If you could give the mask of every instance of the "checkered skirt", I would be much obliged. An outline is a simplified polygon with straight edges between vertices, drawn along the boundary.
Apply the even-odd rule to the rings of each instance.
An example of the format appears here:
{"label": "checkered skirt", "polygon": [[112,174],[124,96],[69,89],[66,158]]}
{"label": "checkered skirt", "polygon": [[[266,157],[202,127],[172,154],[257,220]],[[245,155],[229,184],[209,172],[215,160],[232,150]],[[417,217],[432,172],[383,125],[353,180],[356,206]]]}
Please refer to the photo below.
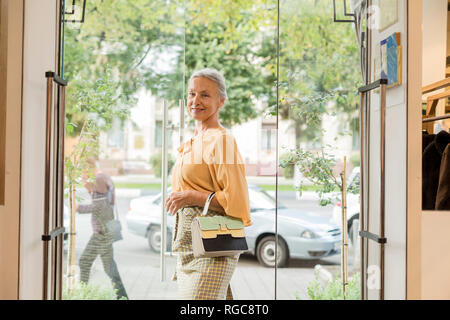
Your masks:
{"label": "checkered skirt", "polygon": [[[175,229],[172,247],[173,252],[177,254],[177,263],[176,272],[173,279],[177,281],[179,296],[181,300],[233,300],[230,284],[231,279],[239,259],[239,255],[225,257],[195,258],[192,249],[192,245],[191,224],[194,218],[202,215],[203,208],[195,206],[182,208],[177,212],[176,217]],[[222,215],[220,213],[212,210],[208,210],[206,216]]]}

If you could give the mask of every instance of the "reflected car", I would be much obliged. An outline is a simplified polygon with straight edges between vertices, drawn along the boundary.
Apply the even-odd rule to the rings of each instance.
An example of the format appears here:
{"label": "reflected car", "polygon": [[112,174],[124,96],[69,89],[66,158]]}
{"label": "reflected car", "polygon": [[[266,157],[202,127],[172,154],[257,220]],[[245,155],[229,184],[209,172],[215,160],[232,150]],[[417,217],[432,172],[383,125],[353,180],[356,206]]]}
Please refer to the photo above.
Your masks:
{"label": "reflected car", "polygon": [[[340,228],[331,222],[329,218],[320,216],[300,210],[287,208],[279,203],[277,212],[278,218],[278,232],[279,238],[277,252],[277,265],[281,267],[286,266],[290,258],[303,259],[319,259],[340,253],[341,243]],[[258,185],[249,185],[249,191],[252,225],[245,228],[246,239],[249,249],[248,253],[256,256],[259,262],[265,267],[275,267],[275,213],[276,200]],[[160,252],[161,242],[161,193],[153,196],[145,196],[131,200],[126,220],[128,231],[147,239],[150,249],[156,252]],[[167,251],[171,251],[172,232],[175,222],[175,216],[167,215]],[[167,192],[170,193],[170,187]]]}
{"label": "reflected car", "polygon": [[[352,244],[353,238],[355,233],[357,234],[358,230],[355,230],[355,220],[359,222],[360,204],[360,196],[359,191],[360,185],[360,167],[355,167],[352,172],[347,182],[347,187],[349,190],[353,189],[358,191],[358,193],[356,194],[348,192],[347,195],[347,230],[349,239]],[[342,220],[342,203],[340,199],[333,208],[332,218],[332,222],[336,224],[341,228]],[[340,198],[340,194],[338,197]]]}

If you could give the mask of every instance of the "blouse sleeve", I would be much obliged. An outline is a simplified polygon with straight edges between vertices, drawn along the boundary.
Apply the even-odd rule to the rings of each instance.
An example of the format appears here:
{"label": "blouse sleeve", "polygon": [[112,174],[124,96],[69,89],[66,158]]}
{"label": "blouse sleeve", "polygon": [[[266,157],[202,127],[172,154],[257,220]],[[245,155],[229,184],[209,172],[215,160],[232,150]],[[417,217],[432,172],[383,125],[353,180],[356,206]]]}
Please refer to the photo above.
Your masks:
{"label": "blouse sleeve", "polygon": [[209,166],[214,187],[215,195],[219,203],[224,209],[227,215],[241,219],[246,227],[251,225],[249,199],[248,187],[245,174],[245,166],[238,149],[237,144],[233,136],[229,135],[224,135],[217,139],[214,148]]}

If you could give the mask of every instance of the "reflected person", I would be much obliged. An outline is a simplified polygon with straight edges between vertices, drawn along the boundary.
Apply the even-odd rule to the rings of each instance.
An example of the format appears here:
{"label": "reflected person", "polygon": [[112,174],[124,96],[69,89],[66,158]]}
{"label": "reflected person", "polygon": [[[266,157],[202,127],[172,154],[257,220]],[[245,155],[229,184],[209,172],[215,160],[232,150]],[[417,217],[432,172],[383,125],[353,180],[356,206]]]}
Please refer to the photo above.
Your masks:
{"label": "reflected person", "polygon": [[113,255],[113,246],[114,238],[113,231],[107,227],[108,223],[114,219],[115,191],[114,185],[110,177],[106,174],[102,172],[96,167],[96,163],[94,159],[89,159],[88,163],[93,170],[95,175],[95,183],[88,182],[86,176],[83,177],[86,189],[88,190],[92,198],[91,203],[86,205],[78,204],[76,206],[77,211],[82,214],[90,213],[93,232],[79,260],[80,272],[80,281],[84,283],[88,283],[92,265],[97,256],[101,258],[104,270],[111,280],[118,299],[124,298],[128,299],[126,291],[124,287],[115,261]]}

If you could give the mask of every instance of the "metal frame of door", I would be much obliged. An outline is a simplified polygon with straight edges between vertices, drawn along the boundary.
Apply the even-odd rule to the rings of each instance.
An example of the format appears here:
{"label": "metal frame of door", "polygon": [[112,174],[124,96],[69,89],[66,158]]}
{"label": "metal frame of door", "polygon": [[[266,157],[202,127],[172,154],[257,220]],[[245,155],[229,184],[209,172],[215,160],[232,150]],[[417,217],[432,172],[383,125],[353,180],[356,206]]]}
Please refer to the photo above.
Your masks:
{"label": "metal frame of door", "polygon": [[67,85],[67,81],[61,78],[58,74],[61,70],[62,62],[61,52],[63,35],[62,31],[64,0],[59,0],[57,6],[58,13],[59,17],[58,21],[56,51],[58,72],[48,71],[45,74],[47,84],[45,158],[44,212],[44,229],[41,239],[43,243],[43,277],[42,300],[60,300],[62,297],[63,257],[63,238],[65,229],[63,225],[64,195],[64,150],[65,128],[65,90]]}
{"label": "metal frame of door", "polygon": [[[384,301],[384,295],[385,253],[384,251],[387,240],[385,237],[385,139],[386,117],[386,95],[387,79],[381,79],[358,89],[361,95],[361,165],[360,172],[361,178],[361,191],[364,197],[361,197],[360,224],[361,248],[362,252],[361,259],[361,270],[362,288],[362,298],[366,299],[367,283],[366,285],[367,269],[367,263],[366,258],[369,252],[365,250],[366,240],[374,241],[380,245],[380,288],[379,299]],[[367,155],[369,151],[368,142],[370,139],[370,114],[371,110],[370,105],[367,105],[368,101],[368,95],[372,90],[380,88],[380,187],[380,235],[373,234],[369,230],[370,207],[365,205],[364,193],[369,184],[366,180],[371,175],[366,168],[370,163],[370,159]],[[369,192],[367,198],[369,199]]]}
{"label": "metal frame of door", "polygon": [[[46,142],[45,165],[44,232],[42,236],[43,246],[43,300],[52,299],[60,299],[62,295],[62,268],[63,246],[63,236],[65,230],[63,226],[64,190],[64,139],[65,97],[65,88],[68,83],[53,72],[49,71],[44,75],[47,79],[47,99],[46,122]],[[53,103],[54,88],[53,83],[58,87],[57,94],[58,98],[56,103]],[[50,268],[51,272],[50,283],[49,289],[49,243],[51,246],[51,252],[50,256],[51,262]]]}

